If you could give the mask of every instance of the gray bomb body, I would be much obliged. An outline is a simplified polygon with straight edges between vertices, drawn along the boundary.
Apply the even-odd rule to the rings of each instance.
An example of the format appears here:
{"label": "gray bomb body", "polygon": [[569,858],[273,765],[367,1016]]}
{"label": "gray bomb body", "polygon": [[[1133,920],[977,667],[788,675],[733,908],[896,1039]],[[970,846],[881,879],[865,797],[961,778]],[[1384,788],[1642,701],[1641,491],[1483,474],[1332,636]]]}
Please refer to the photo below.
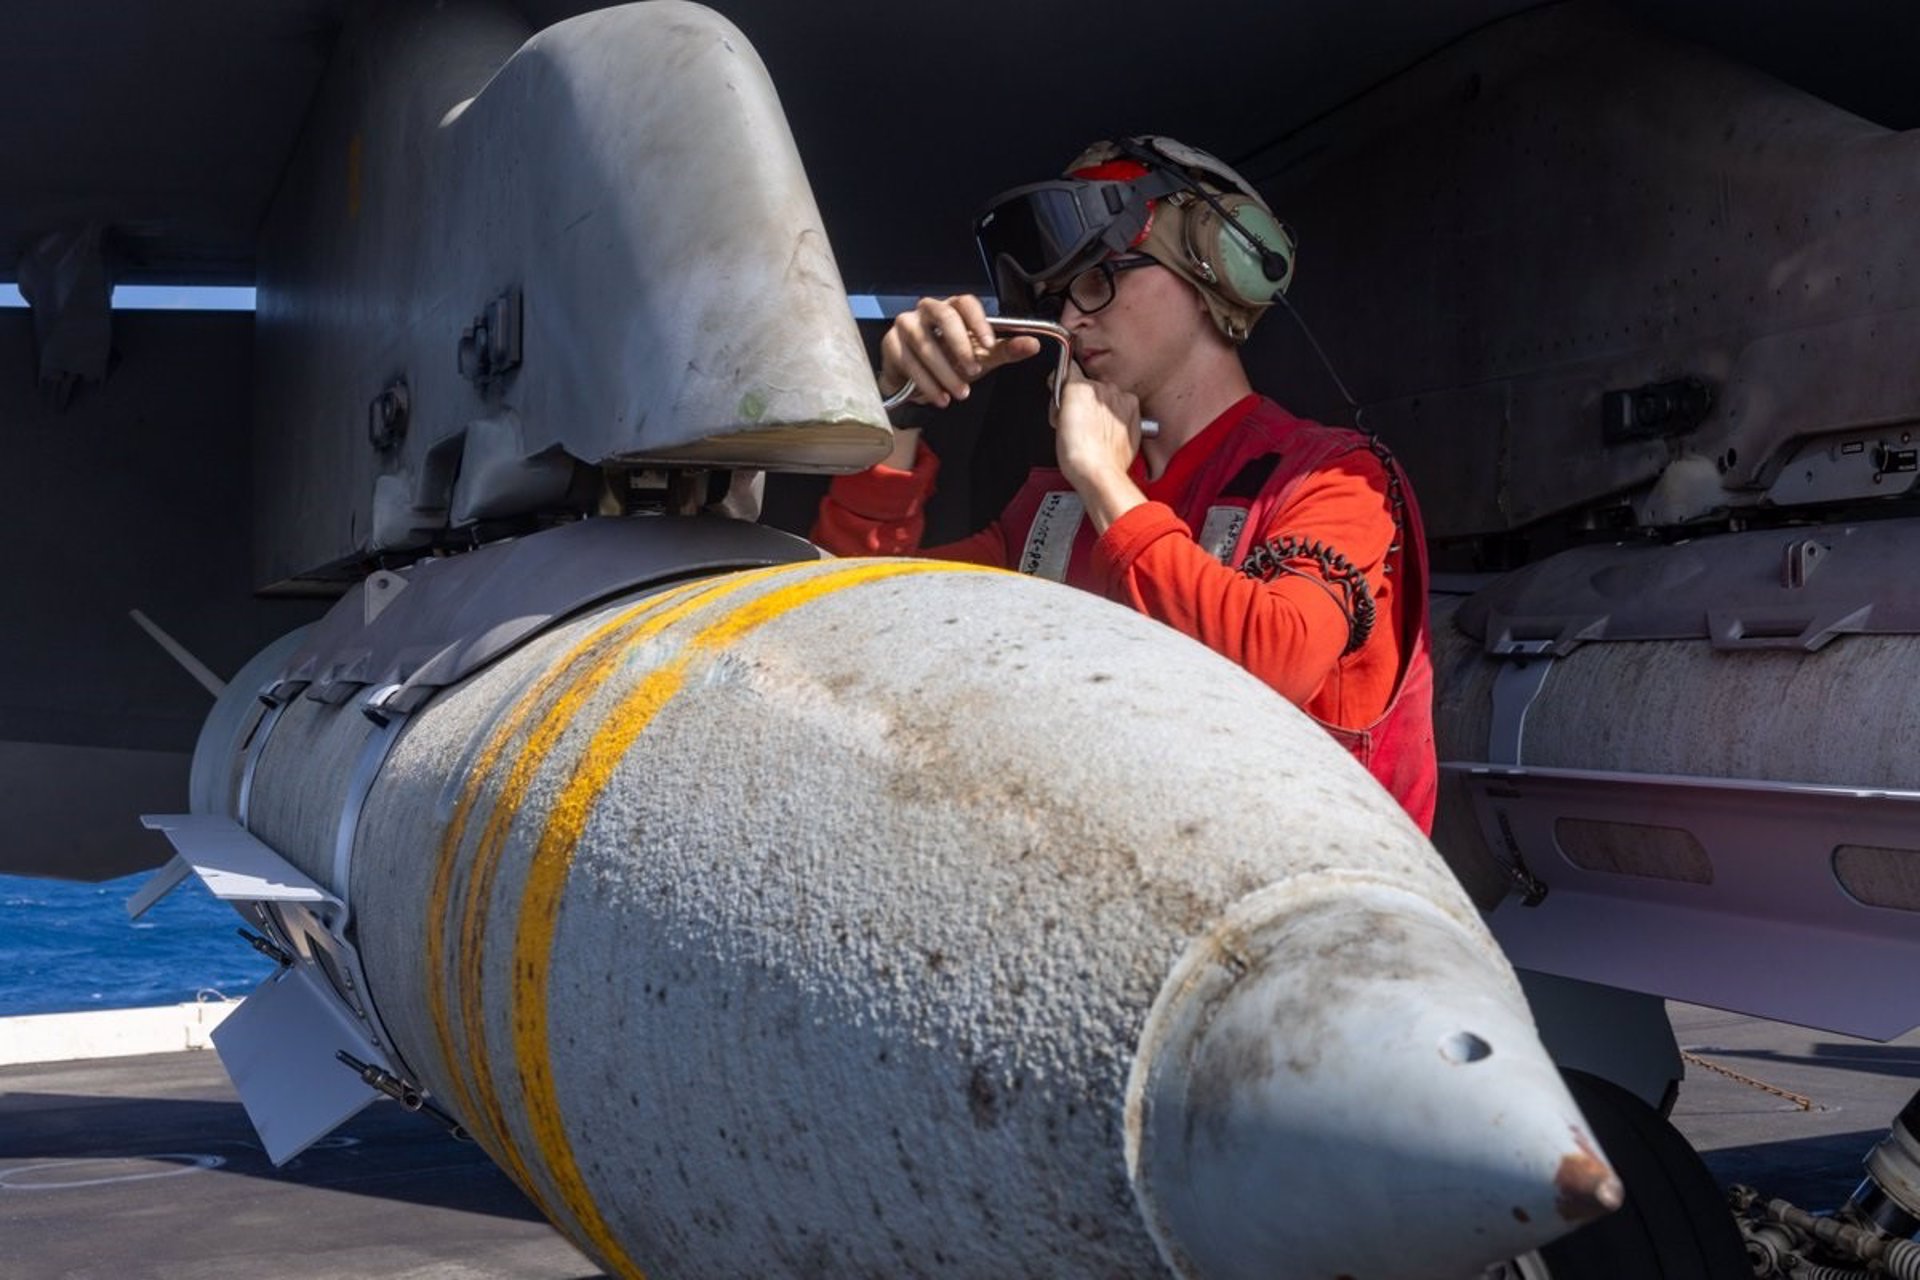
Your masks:
{"label": "gray bomb body", "polygon": [[[1531,1248],[1605,1202],[1607,1173],[1537,1040],[1510,972],[1445,866],[1394,803],[1313,724],[1242,671],[1161,625],[1076,592],[1006,574],[923,562],[842,560],[720,575],[609,600],[538,635],[414,709],[370,782],[345,859],[336,832],[374,723],[353,704],[299,696],[286,703],[245,779],[251,832],[349,903],[367,990],[398,1066],[456,1113],[562,1229],[614,1274],[1192,1274],[1435,1275]],[[1327,1213],[1392,1214],[1393,1233],[1327,1228]],[[1464,1034],[1491,1053],[1449,1057]]]}

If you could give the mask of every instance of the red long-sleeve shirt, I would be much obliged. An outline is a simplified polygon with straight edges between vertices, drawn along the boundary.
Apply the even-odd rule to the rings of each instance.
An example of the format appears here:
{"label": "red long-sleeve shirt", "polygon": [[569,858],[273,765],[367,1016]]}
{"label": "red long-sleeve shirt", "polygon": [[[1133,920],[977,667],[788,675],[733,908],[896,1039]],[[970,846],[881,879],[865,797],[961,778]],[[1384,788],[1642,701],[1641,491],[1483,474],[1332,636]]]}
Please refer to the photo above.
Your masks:
{"label": "red long-sleeve shirt", "polygon": [[[1393,697],[1402,664],[1403,609],[1420,605],[1400,598],[1386,564],[1396,536],[1386,468],[1362,441],[1300,477],[1258,530],[1237,540],[1242,548],[1288,535],[1329,546],[1361,571],[1374,597],[1377,622],[1363,646],[1343,656],[1351,632],[1343,598],[1318,561],[1300,556],[1286,562],[1297,571],[1262,582],[1230,567],[1197,540],[1209,511],[1227,498],[1244,459],[1277,453],[1283,461],[1297,431],[1315,428],[1256,395],[1238,402],[1176,452],[1161,475],[1149,480],[1138,457],[1131,474],[1149,501],[1123,515],[1098,537],[1083,523],[1067,566],[1065,580],[1163,621],[1234,661],[1326,724],[1361,730],[1377,721]],[[1028,530],[1011,528],[1006,515],[964,540],[921,550],[925,502],[934,490],[939,460],[923,443],[911,471],[881,466],[834,481],[811,535],[816,543],[842,556],[913,554],[1004,567],[1015,565]],[[1276,488],[1288,480],[1284,461],[1271,482]]]}

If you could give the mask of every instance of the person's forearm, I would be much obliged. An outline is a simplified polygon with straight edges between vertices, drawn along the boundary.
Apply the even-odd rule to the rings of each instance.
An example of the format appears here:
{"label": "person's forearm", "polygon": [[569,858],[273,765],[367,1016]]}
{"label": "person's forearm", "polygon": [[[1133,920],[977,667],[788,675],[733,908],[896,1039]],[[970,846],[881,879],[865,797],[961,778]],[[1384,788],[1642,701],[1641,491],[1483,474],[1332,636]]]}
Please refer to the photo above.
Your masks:
{"label": "person's forearm", "polygon": [[892,451],[877,464],[905,471],[912,471],[916,460],[921,432],[919,428],[894,427]]}
{"label": "person's forearm", "polygon": [[1148,501],[1145,495],[1125,472],[1107,471],[1088,476],[1071,478],[1097,534],[1102,534],[1123,515]]}

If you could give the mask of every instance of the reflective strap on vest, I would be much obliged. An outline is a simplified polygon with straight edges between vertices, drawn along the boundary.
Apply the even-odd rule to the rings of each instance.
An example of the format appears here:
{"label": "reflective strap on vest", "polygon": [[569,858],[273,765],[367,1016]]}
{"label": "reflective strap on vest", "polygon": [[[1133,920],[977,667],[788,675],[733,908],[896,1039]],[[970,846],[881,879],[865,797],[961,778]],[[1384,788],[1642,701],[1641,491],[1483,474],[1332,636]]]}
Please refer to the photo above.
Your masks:
{"label": "reflective strap on vest", "polygon": [[1084,503],[1077,493],[1070,491],[1052,491],[1043,496],[1033,520],[1017,566],[1019,572],[1064,582],[1074,542],[1084,516]]}
{"label": "reflective strap on vest", "polygon": [[1249,508],[1243,505],[1213,506],[1208,509],[1198,542],[1205,551],[1223,564],[1232,567],[1234,554],[1249,513]]}

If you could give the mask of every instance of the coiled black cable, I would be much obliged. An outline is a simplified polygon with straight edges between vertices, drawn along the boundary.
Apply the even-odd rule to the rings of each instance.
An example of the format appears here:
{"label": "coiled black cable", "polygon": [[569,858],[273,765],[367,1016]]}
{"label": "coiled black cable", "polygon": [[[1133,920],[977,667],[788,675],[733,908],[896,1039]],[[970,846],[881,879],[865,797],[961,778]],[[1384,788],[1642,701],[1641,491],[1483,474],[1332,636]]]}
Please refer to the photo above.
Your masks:
{"label": "coiled black cable", "polygon": [[[1283,573],[1305,578],[1323,588],[1347,618],[1349,630],[1348,641],[1340,656],[1345,657],[1362,647],[1371,634],[1376,621],[1377,608],[1373,593],[1362,571],[1343,555],[1320,541],[1282,535],[1255,547],[1239,568],[1247,576],[1266,583]],[[1313,575],[1286,562],[1296,559],[1312,560],[1320,566],[1320,575]]]}

